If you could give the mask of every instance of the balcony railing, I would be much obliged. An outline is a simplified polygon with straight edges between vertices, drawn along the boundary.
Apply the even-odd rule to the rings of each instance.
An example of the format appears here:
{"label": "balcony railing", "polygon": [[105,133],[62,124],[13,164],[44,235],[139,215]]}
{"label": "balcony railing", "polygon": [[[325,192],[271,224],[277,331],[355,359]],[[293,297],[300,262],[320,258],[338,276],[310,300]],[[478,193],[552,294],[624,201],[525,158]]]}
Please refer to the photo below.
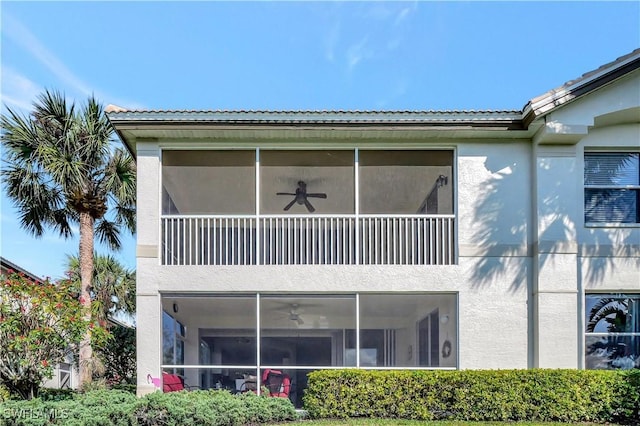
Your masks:
{"label": "balcony railing", "polygon": [[454,248],[454,215],[377,215],[263,216],[248,215],[244,216],[162,216],[162,264],[169,265],[343,265],[351,264],[447,265],[455,263]]}

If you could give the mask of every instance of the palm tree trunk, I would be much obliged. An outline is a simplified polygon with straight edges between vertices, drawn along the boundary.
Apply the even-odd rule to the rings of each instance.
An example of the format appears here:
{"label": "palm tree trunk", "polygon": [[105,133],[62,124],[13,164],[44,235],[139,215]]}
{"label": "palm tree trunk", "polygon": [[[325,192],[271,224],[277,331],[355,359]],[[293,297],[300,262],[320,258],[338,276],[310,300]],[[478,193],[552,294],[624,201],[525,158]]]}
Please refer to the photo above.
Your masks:
{"label": "palm tree trunk", "polygon": [[[91,297],[89,291],[92,283],[93,267],[94,237],[94,218],[85,212],[81,212],[79,220],[80,228],[79,256],[81,285],[80,301],[84,308],[83,313],[85,320],[91,320]],[[79,358],[79,365],[80,387],[92,381],[92,357],[91,332],[88,327],[85,334],[80,343]]]}

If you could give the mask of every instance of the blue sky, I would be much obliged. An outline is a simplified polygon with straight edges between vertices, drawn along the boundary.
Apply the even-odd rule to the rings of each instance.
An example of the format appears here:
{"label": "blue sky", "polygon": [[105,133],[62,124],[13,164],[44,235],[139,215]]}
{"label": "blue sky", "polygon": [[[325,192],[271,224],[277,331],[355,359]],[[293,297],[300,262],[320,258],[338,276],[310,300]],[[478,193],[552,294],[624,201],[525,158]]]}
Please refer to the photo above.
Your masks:
{"label": "blue sky", "polygon": [[[39,2],[1,2],[1,104],[24,111],[44,88],[61,89],[69,98],[82,101],[93,92],[103,103],[141,109],[338,109],[351,110],[498,109],[519,110],[530,99],[640,47],[640,2]],[[3,193],[1,200],[1,255],[39,276],[62,277],[66,255],[77,252],[77,238],[65,242],[50,232],[37,241],[19,228],[16,211]],[[116,254],[126,266],[135,267],[135,240],[127,238],[123,252]]]}

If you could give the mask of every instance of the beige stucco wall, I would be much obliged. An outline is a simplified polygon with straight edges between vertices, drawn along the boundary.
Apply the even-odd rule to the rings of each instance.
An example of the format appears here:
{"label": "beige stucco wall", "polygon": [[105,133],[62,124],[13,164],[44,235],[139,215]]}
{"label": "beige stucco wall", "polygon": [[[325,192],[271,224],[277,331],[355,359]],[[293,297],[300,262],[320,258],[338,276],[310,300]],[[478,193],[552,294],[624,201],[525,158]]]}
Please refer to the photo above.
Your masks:
{"label": "beige stucco wall", "polygon": [[[139,194],[139,241],[147,244],[139,249],[138,266],[138,328],[147,331],[138,335],[138,347],[146,349],[138,352],[138,377],[141,392],[152,390],[146,383],[147,373],[157,378],[160,373],[161,336],[159,331],[161,308],[158,293],[222,292],[298,293],[411,292],[444,292],[458,294],[458,339],[452,343],[459,359],[450,359],[461,368],[530,368],[529,308],[527,303],[531,279],[531,259],[528,255],[531,231],[527,226],[530,216],[530,149],[526,143],[511,143],[508,153],[502,146],[488,143],[457,146],[458,177],[452,180],[458,192],[460,258],[458,265],[446,266],[353,265],[349,266],[162,266],[153,254],[153,246],[158,240],[159,182],[154,185],[148,181],[159,177],[160,149],[153,145],[148,146],[139,159],[139,173],[145,181]],[[197,333],[189,333],[186,342],[186,363],[197,363]],[[498,194],[507,190],[511,193],[507,201]]]}
{"label": "beige stucco wall", "polygon": [[[425,140],[424,147],[455,148],[454,199],[457,221],[457,264],[449,266],[330,266],[161,266],[158,259],[160,192],[160,148],[180,145],[170,141],[138,145],[138,379],[140,392],[154,390],[146,382],[147,373],[159,378],[161,355],[161,314],[160,293],[222,292],[315,293],[392,292],[444,292],[458,294],[458,338],[454,343],[460,369],[495,368],[579,368],[583,366],[584,296],[585,291],[640,291],[640,229],[637,225],[611,228],[585,226],[583,215],[583,155],[587,149],[640,149],[640,126],[637,122],[593,127],[599,115],[608,114],[606,123],[616,123],[611,115],[618,108],[638,107],[640,102],[630,90],[638,88],[638,77],[600,90],[551,114],[546,120],[566,130],[579,129],[564,145],[554,144],[541,133],[530,140],[488,140],[484,142]],[[188,335],[186,347],[196,353],[197,340]],[[188,355],[185,361],[195,363],[197,355]]]}

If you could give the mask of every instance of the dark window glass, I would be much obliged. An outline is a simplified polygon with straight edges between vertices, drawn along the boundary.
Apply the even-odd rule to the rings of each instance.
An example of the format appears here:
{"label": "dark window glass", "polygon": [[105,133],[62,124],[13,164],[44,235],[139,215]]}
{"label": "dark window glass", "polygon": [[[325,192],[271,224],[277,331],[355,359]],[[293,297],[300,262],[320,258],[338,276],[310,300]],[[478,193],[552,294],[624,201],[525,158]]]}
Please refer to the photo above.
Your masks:
{"label": "dark window glass", "polygon": [[591,294],[586,296],[585,302],[585,322],[586,326],[585,351],[586,367],[590,369],[620,369],[640,368],[640,295],[602,294]]}
{"label": "dark window glass", "polygon": [[585,223],[640,223],[640,153],[585,153],[584,182],[585,186],[584,201]]}

